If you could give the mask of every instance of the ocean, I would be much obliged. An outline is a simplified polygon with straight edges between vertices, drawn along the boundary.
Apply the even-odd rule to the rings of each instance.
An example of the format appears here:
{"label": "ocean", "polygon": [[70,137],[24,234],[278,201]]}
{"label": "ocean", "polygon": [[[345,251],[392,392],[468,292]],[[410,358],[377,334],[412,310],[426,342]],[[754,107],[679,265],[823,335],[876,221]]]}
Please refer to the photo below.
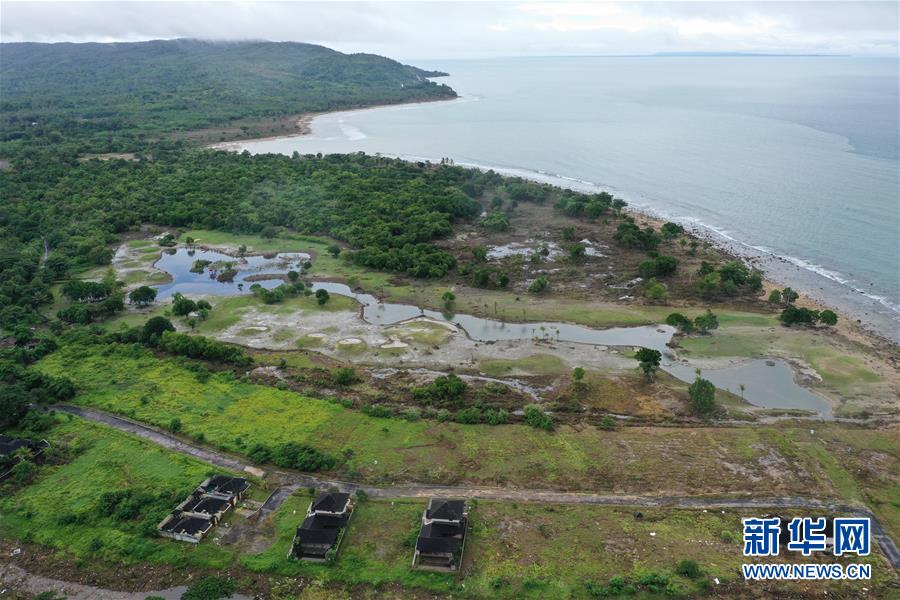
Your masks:
{"label": "ocean", "polygon": [[898,58],[745,56],[568,57],[473,60],[411,61],[418,66],[449,71],[451,76],[441,80],[460,92],[460,100],[325,114],[313,120],[311,135],[237,143],[251,152],[328,153],[361,151],[437,161],[447,156],[459,164],[488,167],[578,189],[608,189],[642,211],[682,222],[751,259],[775,279],[831,305],[895,341],[900,340],[900,160],[898,117],[900,113],[900,66]]}

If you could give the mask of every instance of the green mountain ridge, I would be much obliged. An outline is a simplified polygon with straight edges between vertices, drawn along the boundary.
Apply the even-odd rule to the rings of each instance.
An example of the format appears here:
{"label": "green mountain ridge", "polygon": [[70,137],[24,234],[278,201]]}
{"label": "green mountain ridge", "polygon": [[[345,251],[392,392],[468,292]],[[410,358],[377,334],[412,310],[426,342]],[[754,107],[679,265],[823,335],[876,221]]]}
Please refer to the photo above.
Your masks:
{"label": "green mountain ridge", "polygon": [[[428,80],[444,73],[423,70],[380,56],[369,54],[346,54],[321,46],[306,43],[253,41],[223,42],[181,39],[128,43],[0,43],[0,78],[2,85],[0,141],[27,140],[52,143],[61,137],[98,138],[123,137],[226,125],[237,119],[270,117],[383,104],[456,97],[452,88]],[[104,150],[124,149],[121,143]]]}

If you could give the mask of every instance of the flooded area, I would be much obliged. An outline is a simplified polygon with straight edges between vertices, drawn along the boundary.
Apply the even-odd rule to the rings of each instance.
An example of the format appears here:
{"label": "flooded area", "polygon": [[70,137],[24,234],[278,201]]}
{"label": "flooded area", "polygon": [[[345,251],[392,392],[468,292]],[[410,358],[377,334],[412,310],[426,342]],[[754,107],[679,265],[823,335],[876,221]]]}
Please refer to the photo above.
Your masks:
{"label": "flooded area", "polygon": [[[376,350],[383,351],[366,357],[368,361],[385,366],[419,360],[420,365],[457,365],[476,368],[482,358],[522,359],[537,353],[553,354],[569,365],[606,369],[633,368],[633,360],[615,349],[652,348],[663,353],[662,369],[685,382],[694,381],[697,365],[679,359],[667,345],[676,331],[668,324],[600,329],[562,322],[514,322],[429,310],[408,304],[384,302],[371,294],[356,292],[343,282],[310,282],[311,289],[354,299],[361,307],[359,314],[344,312],[273,315],[253,310],[245,315],[238,329],[224,332],[226,339],[256,347],[272,347],[273,329],[292,330],[305,335],[290,344],[334,351],[338,356]],[[214,251],[181,249],[164,254],[154,266],[169,273],[173,281],[159,286],[161,299],[173,294],[226,296],[249,293],[252,282],[271,288],[283,283],[283,276],[289,269],[300,271],[309,254],[286,253],[238,258]],[[704,368],[701,374],[715,385],[758,407],[808,411],[824,418],[833,418],[829,402],[796,383],[791,365],[781,359],[750,359],[731,366]],[[419,350],[412,344],[419,328],[445,325],[452,335],[440,345],[431,343]],[[217,280],[223,269],[235,270],[232,281]],[[196,261],[210,262],[199,270]]]}
{"label": "flooded area", "polygon": [[251,293],[250,286],[255,282],[270,290],[283,282],[282,276],[291,269],[302,273],[302,264],[310,259],[310,255],[303,253],[280,253],[273,255],[254,255],[242,257],[235,257],[215,251],[198,249],[194,250],[180,248],[174,251],[164,251],[161,257],[154,265],[157,269],[167,272],[172,278],[171,282],[157,286],[159,299],[167,298],[178,292],[184,294],[226,296]]}

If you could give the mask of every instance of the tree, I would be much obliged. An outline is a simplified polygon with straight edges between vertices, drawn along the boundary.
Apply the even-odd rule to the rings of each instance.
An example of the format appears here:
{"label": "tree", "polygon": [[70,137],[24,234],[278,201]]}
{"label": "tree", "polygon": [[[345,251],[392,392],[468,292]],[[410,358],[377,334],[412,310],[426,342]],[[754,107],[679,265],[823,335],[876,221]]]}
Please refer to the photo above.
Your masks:
{"label": "tree", "polygon": [[700,415],[711,413],[715,405],[715,395],[716,387],[709,381],[702,378],[698,375],[694,382],[689,387],[689,395],[693,410]]}
{"label": "tree", "polygon": [[177,316],[184,316],[198,309],[194,301],[184,296],[181,293],[177,292],[173,296],[172,309],[172,313]]}
{"label": "tree", "polygon": [[320,288],[320,289],[316,290],[315,295],[318,305],[322,306],[327,303],[330,297],[328,291],[324,289]]}
{"label": "tree", "polygon": [[487,251],[484,247],[480,246],[474,246],[471,250],[473,257],[473,261],[480,263],[486,262],[487,258]]}
{"label": "tree", "polygon": [[337,258],[340,254],[342,250],[341,247],[336,244],[330,244],[327,249],[328,252],[332,257]]}
{"label": "tree", "polygon": [[782,292],[782,298],[785,303],[790,304],[794,302],[799,298],[799,294],[789,287],[786,287]]}
{"label": "tree", "polygon": [[782,292],[776,289],[772,290],[768,298],[768,302],[774,304],[781,304],[782,300]]}
{"label": "tree", "polygon": [[671,313],[666,319],[667,324],[678,329],[684,333],[691,333],[694,329],[694,325],[692,321],[680,313]]}
{"label": "tree", "polygon": [[130,303],[140,306],[145,306],[153,302],[157,295],[157,289],[147,286],[142,286],[132,290],[129,294],[129,299]]}
{"label": "tree", "polygon": [[717,316],[711,312],[711,310],[707,309],[706,313],[698,316],[694,319],[694,325],[698,331],[704,334],[710,331],[718,328],[719,324]]}
{"label": "tree", "polygon": [[147,320],[144,325],[142,330],[141,337],[142,342],[146,344],[154,345],[166,331],[174,332],[175,328],[169,320],[161,316],[156,316]]}
{"label": "tree", "polygon": [[635,354],[635,358],[639,363],[641,369],[649,381],[652,381],[655,373],[658,369],[661,362],[662,355],[658,350],[642,347]]}
{"label": "tree", "polygon": [[451,309],[456,298],[454,293],[448,290],[443,293],[441,297],[444,304],[446,311]]}
{"label": "tree", "polygon": [[653,301],[665,302],[668,297],[668,293],[666,287],[654,278],[653,278],[648,281],[644,294],[645,297]]}
{"label": "tree", "polygon": [[580,367],[576,367],[573,371],[572,376],[574,381],[579,382],[583,380],[585,375],[585,370]]}
{"label": "tree", "polygon": [[299,276],[300,276],[298,272],[294,270],[290,270],[287,274],[288,278],[291,282],[296,282],[299,280]]}
{"label": "tree", "polygon": [[837,314],[832,311],[827,309],[820,312],[819,316],[819,320],[826,325],[831,326],[835,326],[838,320]]}
{"label": "tree", "polygon": [[[812,325],[821,318],[819,312],[805,307],[797,307],[790,303],[782,312],[779,316],[779,320],[786,326],[790,326],[796,324]],[[834,318],[836,320],[836,314]]]}

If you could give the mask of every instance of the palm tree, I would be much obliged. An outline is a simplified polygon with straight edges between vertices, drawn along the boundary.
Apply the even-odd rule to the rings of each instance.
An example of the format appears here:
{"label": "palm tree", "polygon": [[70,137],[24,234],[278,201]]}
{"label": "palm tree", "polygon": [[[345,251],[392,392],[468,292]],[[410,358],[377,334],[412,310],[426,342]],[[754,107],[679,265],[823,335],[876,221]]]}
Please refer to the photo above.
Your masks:
{"label": "palm tree", "polygon": [[739,384],[739,388],[741,393],[741,400],[744,401],[744,397],[745,385],[743,384]]}

